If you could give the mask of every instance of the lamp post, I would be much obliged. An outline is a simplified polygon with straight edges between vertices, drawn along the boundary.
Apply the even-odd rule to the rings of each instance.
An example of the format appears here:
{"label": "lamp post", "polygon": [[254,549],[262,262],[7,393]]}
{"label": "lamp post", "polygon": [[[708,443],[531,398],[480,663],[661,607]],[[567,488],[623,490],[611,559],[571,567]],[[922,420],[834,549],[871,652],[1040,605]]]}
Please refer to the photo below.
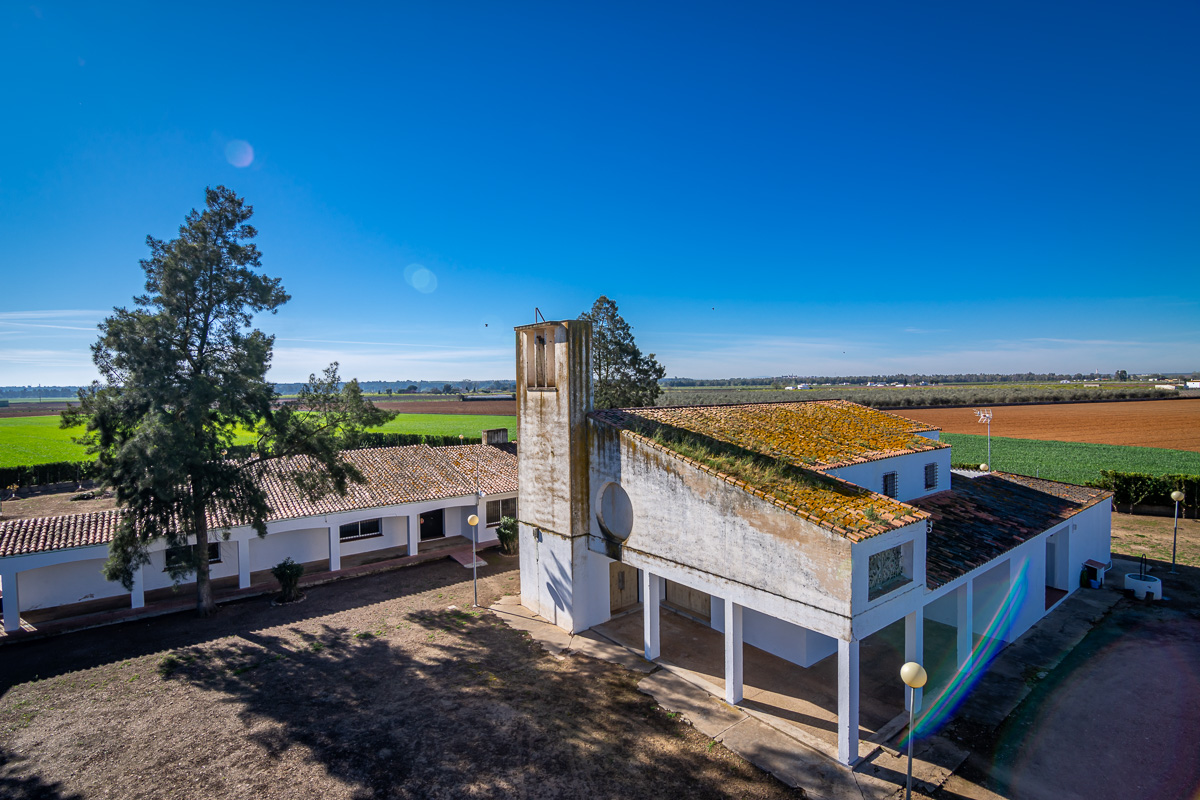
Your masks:
{"label": "lamp post", "polygon": [[987,463],[991,464],[990,433],[991,423],[993,414],[991,409],[975,409],[973,413],[977,416],[980,423],[986,423],[988,427],[987,440]]}
{"label": "lamp post", "polygon": [[468,524],[472,527],[472,561],[474,598],[473,607],[478,608],[477,571],[478,556],[477,553],[477,526],[480,518],[475,514],[471,514],[467,519]]}
{"label": "lamp post", "polygon": [[907,662],[902,667],[900,672],[902,680],[910,689],[910,716],[908,732],[908,761],[905,800],[910,800],[911,796],[912,768],[912,754],[915,729],[914,723],[916,706],[915,701],[915,689],[924,687],[927,682],[927,673],[919,662]]}
{"label": "lamp post", "polygon": [[1169,495],[1175,504],[1174,525],[1172,556],[1172,567],[1170,571],[1171,574],[1178,574],[1175,568],[1176,564],[1176,550],[1178,529],[1179,503],[1183,500],[1185,496],[1183,492],[1179,490],[1175,490]]}

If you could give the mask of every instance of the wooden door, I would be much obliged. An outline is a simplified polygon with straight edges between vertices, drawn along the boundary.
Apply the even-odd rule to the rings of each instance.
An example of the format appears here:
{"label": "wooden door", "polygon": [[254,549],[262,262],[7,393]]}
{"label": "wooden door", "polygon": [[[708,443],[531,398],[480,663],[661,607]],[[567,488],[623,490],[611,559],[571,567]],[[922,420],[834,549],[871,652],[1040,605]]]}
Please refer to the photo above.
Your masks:
{"label": "wooden door", "polygon": [[610,563],[610,613],[616,613],[627,609],[637,604],[638,600],[638,570],[634,567],[615,561]]}
{"label": "wooden door", "polygon": [[666,580],[665,604],[690,615],[706,621],[710,621],[711,615],[711,606],[710,595],[701,591],[689,588],[680,584]]}

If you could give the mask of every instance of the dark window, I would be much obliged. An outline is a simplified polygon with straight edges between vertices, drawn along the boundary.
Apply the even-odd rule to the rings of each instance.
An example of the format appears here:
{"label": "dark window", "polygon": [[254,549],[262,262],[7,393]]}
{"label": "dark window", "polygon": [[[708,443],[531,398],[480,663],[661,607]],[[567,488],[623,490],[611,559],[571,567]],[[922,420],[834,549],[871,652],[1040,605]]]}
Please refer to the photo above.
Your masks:
{"label": "dark window", "polygon": [[925,489],[931,489],[936,488],[937,484],[937,463],[931,463],[926,465],[924,469],[925,477]]}
{"label": "dark window", "polygon": [[517,514],[517,503],[516,498],[504,498],[506,499],[492,500],[487,501],[486,511],[487,517],[487,527],[495,527],[499,525],[503,517],[511,517],[516,518]]}
{"label": "dark window", "polygon": [[339,529],[339,537],[340,541],[347,541],[382,536],[380,519],[373,519],[341,525]]}
{"label": "dark window", "polygon": [[[191,557],[191,546],[171,547],[166,550],[166,566],[165,571],[189,564]],[[208,543],[208,560],[209,564],[221,563],[222,559],[219,542]]]}
{"label": "dark window", "polygon": [[890,472],[883,475],[883,494],[893,498],[897,497],[897,479],[898,477],[896,472]]}

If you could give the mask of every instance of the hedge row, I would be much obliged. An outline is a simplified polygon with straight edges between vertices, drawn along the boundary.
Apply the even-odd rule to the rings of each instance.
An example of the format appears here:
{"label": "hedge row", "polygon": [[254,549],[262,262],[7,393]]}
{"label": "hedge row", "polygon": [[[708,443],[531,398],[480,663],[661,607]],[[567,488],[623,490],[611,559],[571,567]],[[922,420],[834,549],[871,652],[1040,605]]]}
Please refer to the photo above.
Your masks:
{"label": "hedge row", "polygon": [[1144,473],[1121,472],[1102,470],[1100,479],[1089,484],[1114,492],[1114,503],[1121,505],[1173,506],[1174,502],[1170,497],[1171,492],[1178,490],[1183,491],[1184,497],[1180,504],[1180,510],[1186,516],[1195,517],[1200,506],[1200,475],[1175,474],[1158,476]]}
{"label": "hedge row", "polygon": [[[0,489],[6,489],[11,486],[36,486],[85,480],[93,477],[92,471],[93,461],[72,462],[64,461],[27,466],[0,467]],[[453,446],[462,443],[475,443],[476,439],[464,439],[461,443],[457,436],[443,435],[376,432],[363,433],[361,447],[387,447],[426,444],[433,447]],[[254,449],[250,444],[230,447],[225,457],[234,458],[249,456]]]}

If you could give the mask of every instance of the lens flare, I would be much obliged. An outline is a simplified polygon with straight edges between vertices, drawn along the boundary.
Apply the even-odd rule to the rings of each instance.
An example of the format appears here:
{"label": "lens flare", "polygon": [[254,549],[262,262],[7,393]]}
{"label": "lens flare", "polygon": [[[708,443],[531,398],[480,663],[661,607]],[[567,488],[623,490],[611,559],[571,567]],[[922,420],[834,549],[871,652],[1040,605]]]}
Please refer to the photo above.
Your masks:
{"label": "lens flare", "polygon": [[1028,591],[1027,581],[1028,561],[1022,560],[1020,567],[997,611],[982,634],[981,639],[949,683],[938,696],[917,718],[912,729],[901,740],[901,747],[907,746],[909,737],[920,739],[937,732],[954,714],[980,679],[1003,645],[1013,628]]}
{"label": "lens flare", "polygon": [[414,288],[423,293],[432,293],[437,287],[437,279],[435,274],[430,270],[424,266],[418,263],[412,263],[407,266],[404,271],[404,277],[406,282]]}
{"label": "lens flare", "polygon": [[251,145],[247,142],[243,140],[233,140],[228,143],[225,148],[225,156],[228,162],[235,167],[242,168],[248,167],[254,161],[254,151]]}

